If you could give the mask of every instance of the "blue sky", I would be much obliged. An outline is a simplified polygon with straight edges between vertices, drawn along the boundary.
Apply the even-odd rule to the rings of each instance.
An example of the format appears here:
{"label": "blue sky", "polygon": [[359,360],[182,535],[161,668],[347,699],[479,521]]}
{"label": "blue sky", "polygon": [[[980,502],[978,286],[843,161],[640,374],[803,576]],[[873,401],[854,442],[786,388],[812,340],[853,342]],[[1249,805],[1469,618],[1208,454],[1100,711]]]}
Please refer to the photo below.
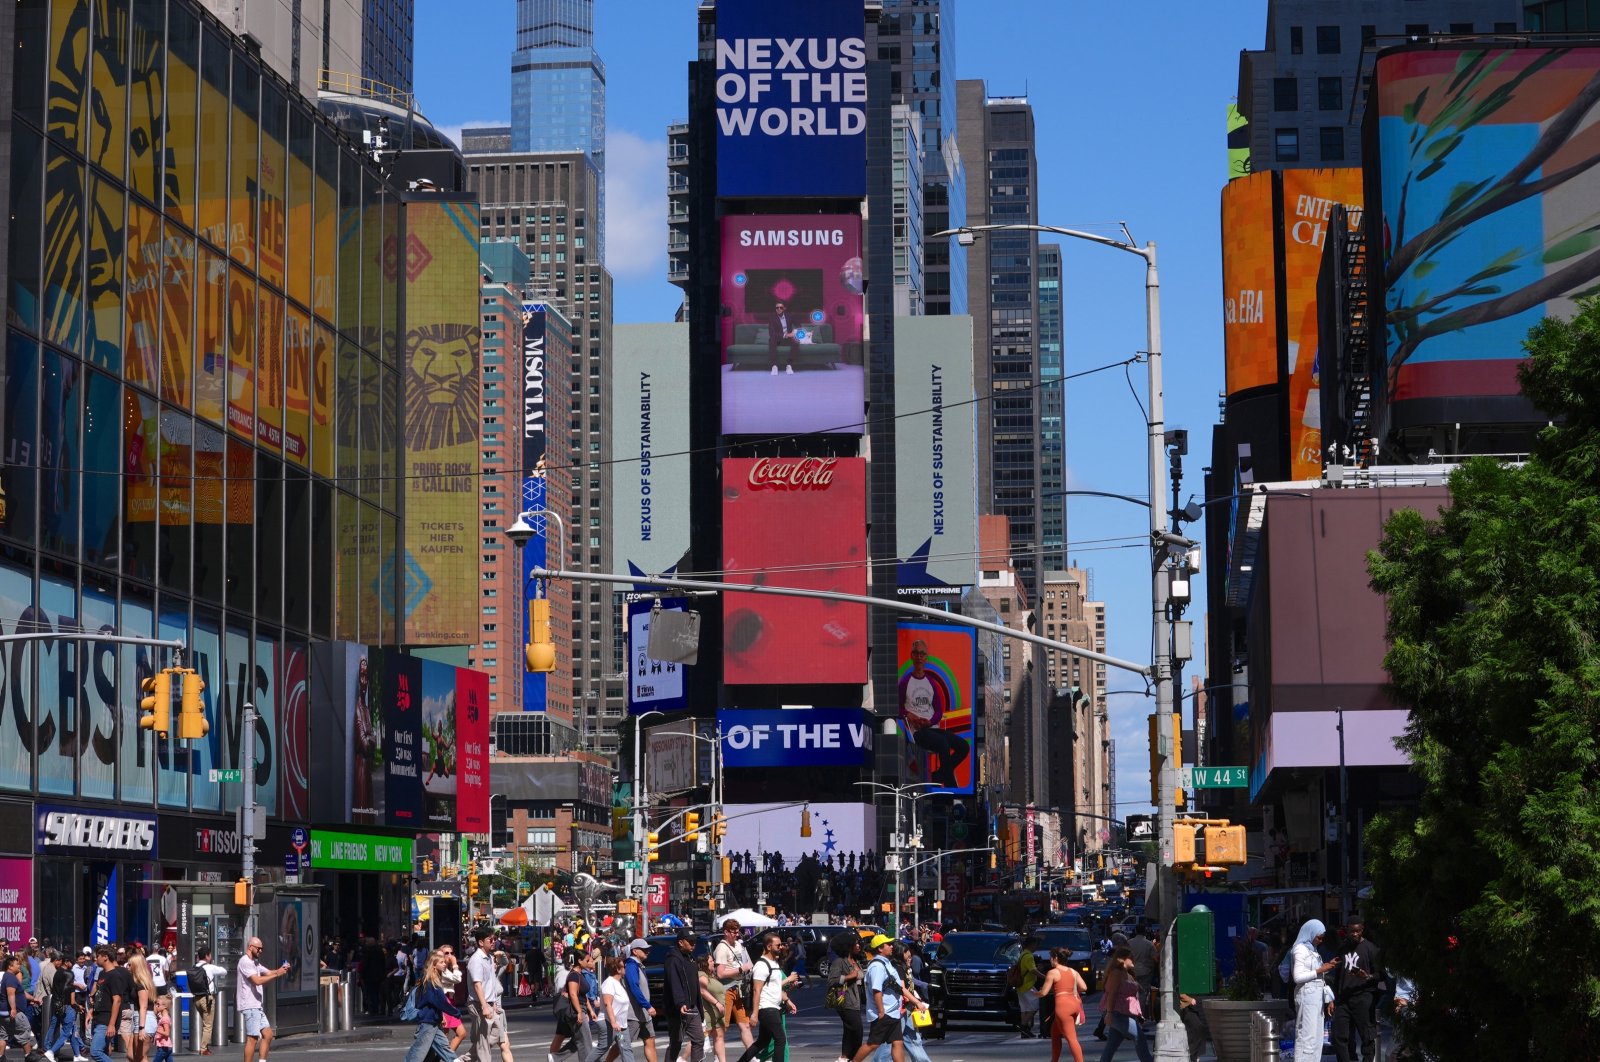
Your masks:
{"label": "blue sky", "polygon": [[[1226,0],[1222,3],[1079,4],[1058,0],[957,0],[955,48],[960,79],[984,78],[991,95],[1027,95],[1034,106],[1039,152],[1040,222],[1113,234],[1115,222],[1126,220],[1138,242],[1155,240],[1159,248],[1167,425],[1191,431],[1184,494],[1200,494],[1223,380],[1218,196],[1226,173],[1224,110],[1237,94],[1238,51],[1263,45],[1266,0]],[[597,45],[608,72],[608,265],[616,278],[616,322],[671,321],[680,295],[665,279],[665,127],[686,117],[685,72],[695,48],[696,0],[597,0]],[[417,1],[415,88],[421,110],[441,128],[508,122],[514,0]],[[1125,659],[1148,661],[1151,629],[1145,510],[1124,502],[1071,497],[1067,524],[1073,562],[1093,571],[1095,596],[1107,602],[1109,653]],[[1134,256],[1069,240],[1064,245],[1067,373],[1118,361],[1145,347],[1143,268]],[[1121,370],[1070,382],[1066,392],[1069,487],[1145,496],[1148,488],[1141,414]],[[1118,754],[1118,814],[1148,811],[1146,698],[1120,694],[1109,701]],[[1195,601],[1196,656],[1202,658],[1203,596]],[[1112,672],[1112,689],[1143,688],[1136,676]],[[1143,402],[1146,378],[1138,366],[1131,379]],[[1201,673],[1198,658],[1185,675]]]}

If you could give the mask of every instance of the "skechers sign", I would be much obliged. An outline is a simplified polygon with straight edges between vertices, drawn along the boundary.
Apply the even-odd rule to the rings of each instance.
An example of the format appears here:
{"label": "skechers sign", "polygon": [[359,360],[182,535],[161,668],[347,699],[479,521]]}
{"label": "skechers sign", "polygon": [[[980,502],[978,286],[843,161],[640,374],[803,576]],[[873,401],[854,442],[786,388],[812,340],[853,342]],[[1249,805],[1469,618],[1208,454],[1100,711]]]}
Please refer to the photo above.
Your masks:
{"label": "skechers sign", "polygon": [[873,749],[873,730],[869,717],[860,709],[810,709],[742,710],[720,710],[718,720],[724,765],[731,768],[859,766],[866,762]]}
{"label": "skechers sign", "polygon": [[864,7],[860,0],[811,0],[803,4],[775,4],[767,0],[722,0],[717,4],[716,81],[718,136],[718,195],[725,197],[814,196],[861,196],[865,194],[867,54],[864,36]]}
{"label": "skechers sign", "polygon": [[103,858],[109,853],[153,855],[156,851],[157,821],[154,815],[103,812],[41,803],[35,805],[35,850],[39,853],[97,855]]}

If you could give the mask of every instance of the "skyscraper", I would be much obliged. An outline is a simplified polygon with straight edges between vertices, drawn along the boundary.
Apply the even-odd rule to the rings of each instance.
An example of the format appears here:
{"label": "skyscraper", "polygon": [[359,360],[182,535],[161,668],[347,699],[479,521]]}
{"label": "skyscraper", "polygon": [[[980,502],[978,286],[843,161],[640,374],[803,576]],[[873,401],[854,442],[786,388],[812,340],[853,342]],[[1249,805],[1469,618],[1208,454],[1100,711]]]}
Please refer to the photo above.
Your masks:
{"label": "skyscraper", "polygon": [[[396,95],[409,97],[413,89],[413,33],[415,0],[329,0],[247,4],[231,0],[201,0],[206,7],[234,33],[251,38],[259,48],[262,60],[295,86],[303,96],[314,99],[331,74],[334,83],[347,92],[363,95]],[[358,89],[358,81],[367,83],[366,89]]]}
{"label": "skyscraper", "polygon": [[594,47],[594,0],[517,0],[516,43],[512,57],[511,146],[512,152],[580,152],[589,158],[599,175],[599,209],[595,212],[596,228],[593,250],[596,261],[604,262],[605,106],[605,67]]}
{"label": "skyscraper", "polygon": [[1065,559],[1066,517],[1065,441],[1064,426],[1065,396],[1062,382],[1064,370],[1064,315],[1061,248],[1059,244],[1040,243],[1038,271],[1040,406],[1041,565],[1047,571],[1060,569]]}

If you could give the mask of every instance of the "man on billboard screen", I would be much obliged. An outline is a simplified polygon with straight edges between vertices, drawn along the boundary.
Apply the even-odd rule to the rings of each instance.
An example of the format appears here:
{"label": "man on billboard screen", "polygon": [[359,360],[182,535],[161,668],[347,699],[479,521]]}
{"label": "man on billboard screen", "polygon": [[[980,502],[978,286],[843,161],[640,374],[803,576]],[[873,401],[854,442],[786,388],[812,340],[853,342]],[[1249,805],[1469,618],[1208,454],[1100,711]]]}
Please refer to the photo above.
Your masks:
{"label": "man on billboard screen", "polygon": [[908,774],[953,792],[972,792],[973,780],[970,758],[973,736],[972,692],[974,668],[974,637],[969,629],[908,624],[899,627],[900,657],[898,695],[901,724],[908,741]]}

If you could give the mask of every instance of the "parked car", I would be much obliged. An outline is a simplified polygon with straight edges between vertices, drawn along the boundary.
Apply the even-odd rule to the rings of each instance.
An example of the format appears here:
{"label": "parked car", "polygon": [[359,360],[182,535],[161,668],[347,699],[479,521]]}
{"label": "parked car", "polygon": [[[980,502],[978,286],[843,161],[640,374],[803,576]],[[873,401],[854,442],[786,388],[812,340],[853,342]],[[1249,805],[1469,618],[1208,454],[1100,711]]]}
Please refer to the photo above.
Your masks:
{"label": "parked car", "polygon": [[1017,935],[1003,932],[963,932],[946,934],[926,971],[929,988],[929,1003],[934,1022],[932,1036],[942,1038],[951,1022],[1001,1022],[1015,1027],[1019,1020],[1014,994],[1006,985],[1007,974],[1019,951]]}
{"label": "parked car", "polygon": [[1058,948],[1068,948],[1072,951],[1071,964],[1083,978],[1090,992],[1097,991],[1103,980],[1109,957],[1098,948],[1089,930],[1081,926],[1052,925],[1040,927],[1029,933],[1021,945],[1034,952],[1036,964],[1042,975],[1051,965],[1051,955]]}

